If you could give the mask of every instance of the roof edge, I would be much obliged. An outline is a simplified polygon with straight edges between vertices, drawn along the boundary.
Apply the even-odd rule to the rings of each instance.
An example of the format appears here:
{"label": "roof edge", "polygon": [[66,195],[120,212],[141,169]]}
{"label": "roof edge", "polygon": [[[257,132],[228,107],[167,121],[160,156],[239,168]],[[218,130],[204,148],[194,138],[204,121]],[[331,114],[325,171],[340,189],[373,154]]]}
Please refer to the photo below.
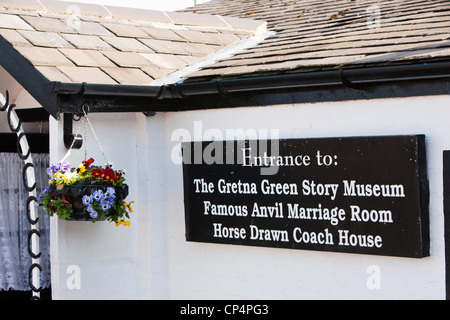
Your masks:
{"label": "roof edge", "polygon": [[172,11],[163,11],[107,5],[77,2],[73,1],[39,0],[27,0],[26,3],[9,0],[4,1],[0,1],[0,7],[11,10],[22,10],[34,12],[44,12],[54,14],[60,14],[70,16],[80,16],[99,18],[107,18],[120,21],[140,21],[146,23],[153,23],[160,25],[178,25],[198,27],[212,27],[222,29],[237,29],[249,31],[256,33],[266,28],[266,22],[245,18],[233,18],[207,14]]}
{"label": "roof edge", "polygon": [[37,102],[51,115],[56,118],[58,113],[58,106],[57,97],[49,95],[49,87],[52,83],[48,80],[38,71],[17,51],[4,40],[3,37],[0,37],[0,65],[29,93],[30,93]]}
{"label": "roof edge", "polygon": [[[395,82],[444,79],[450,79],[450,62],[434,63],[352,69],[341,69],[329,71],[260,77],[187,83],[182,83],[158,86],[120,85],[103,85],[84,83],[63,83],[57,82],[53,87],[52,94],[64,97],[63,103],[59,105],[59,113],[81,113],[81,106],[92,97],[94,102],[103,99],[127,99],[130,106],[136,100],[136,107],[127,107],[122,112],[151,112],[180,111],[166,108],[156,108],[147,103],[153,101],[174,101],[178,99],[197,98],[214,95],[227,96],[234,93],[255,93],[263,91],[322,87],[327,86],[343,86],[355,89],[364,90],[364,86],[370,84],[384,84],[390,82]],[[90,108],[91,112],[111,112],[112,108],[116,112],[120,112],[120,106],[106,109],[95,107]],[[71,101],[65,104],[64,101]],[[76,100],[70,98],[76,97]]]}

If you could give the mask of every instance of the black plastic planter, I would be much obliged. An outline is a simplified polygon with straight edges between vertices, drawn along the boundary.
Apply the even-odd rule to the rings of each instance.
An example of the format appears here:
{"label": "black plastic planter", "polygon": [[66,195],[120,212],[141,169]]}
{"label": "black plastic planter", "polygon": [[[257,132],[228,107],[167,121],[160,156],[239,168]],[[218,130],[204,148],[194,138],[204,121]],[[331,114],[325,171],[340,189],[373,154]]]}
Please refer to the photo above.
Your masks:
{"label": "black plastic planter", "polygon": [[99,183],[98,184],[68,185],[64,185],[63,189],[58,189],[52,186],[53,191],[62,197],[72,205],[72,212],[69,218],[64,220],[73,221],[103,221],[114,214],[114,210],[110,209],[104,213],[99,214],[97,218],[93,219],[90,214],[86,209],[87,208],[83,203],[83,197],[86,195],[90,195],[99,190],[105,193],[109,187],[113,187],[115,190],[115,204],[119,204],[123,202],[128,195],[128,185],[124,184],[121,186],[113,186],[107,183],[103,184]]}

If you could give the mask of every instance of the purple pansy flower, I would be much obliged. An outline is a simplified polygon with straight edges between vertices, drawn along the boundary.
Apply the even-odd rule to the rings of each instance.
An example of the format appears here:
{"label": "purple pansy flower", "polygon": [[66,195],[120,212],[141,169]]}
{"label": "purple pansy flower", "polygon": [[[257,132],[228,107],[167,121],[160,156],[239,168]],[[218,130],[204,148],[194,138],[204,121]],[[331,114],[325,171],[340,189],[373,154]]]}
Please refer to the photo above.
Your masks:
{"label": "purple pansy flower", "polygon": [[83,195],[82,201],[85,206],[89,206],[92,202],[92,196],[85,195],[84,197]]}

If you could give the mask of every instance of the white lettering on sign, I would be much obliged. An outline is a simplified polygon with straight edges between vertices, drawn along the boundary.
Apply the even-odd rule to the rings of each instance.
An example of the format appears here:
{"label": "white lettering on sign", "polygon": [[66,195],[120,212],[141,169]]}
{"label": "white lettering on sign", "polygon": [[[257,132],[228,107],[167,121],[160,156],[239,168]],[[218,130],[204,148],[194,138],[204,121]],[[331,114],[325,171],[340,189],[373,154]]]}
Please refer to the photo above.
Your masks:
{"label": "white lettering on sign", "polygon": [[364,247],[373,247],[382,248],[382,240],[381,236],[377,235],[354,234],[350,234],[349,230],[338,230],[339,240],[338,244],[342,246],[348,246],[357,247],[355,246]]}
{"label": "white lettering on sign", "polygon": [[263,194],[278,195],[298,195],[297,184],[293,183],[287,184],[289,183],[270,183],[269,180],[265,179],[261,182],[261,190]]}
{"label": "white lettering on sign", "polygon": [[390,185],[368,184],[356,184],[356,180],[347,181],[349,180],[343,180],[344,192],[344,196],[348,196],[369,197],[373,196],[376,197],[405,197],[404,186],[400,184]]}
{"label": "white lettering on sign", "polygon": [[391,210],[367,210],[365,209],[361,210],[359,206],[353,205],[350,206],[351,212],[351,221],[364,222],[372,222],[389,223],[393,223],[392,213]]}
{"label": "white lettering on sign", "polygon": [[328,227],[326,230],[325,228],[323,232],[308,232],[302,231],[302,229],[298,227],[296,227],[293,231],[293,237],[295,242],[298,243],[303,243],[320,244],[333,245],[334,241],[332,233],[329,232]]}
{"label": "white lettering on sign", "polygon": [[274,241],[289,242],[288,232],[285,230],[279,230],[265,229],[259,228],[255,225],[250,225],[250,233],[251,231],[250,238],[251,240],[270,241]]}
{"label": "white lettering on sign", "polygon": [[218,238],[245,239],[246,237],[246,231],[244,228],[230,227],[223,227],[221,223],[215,223],[213,224],[214,232],[214,237]]}
{"label": "white lettering on sign", "polygon": [[221,193],[243,194],[257,194],[257,190],[256,185],[255,183],[242,183],[240,179],[238,182],[228,182],[224,179],[220,179],[218,182],[218,191]]}
{"label": "white lettering on sign", "polygon": [[265,166],[265,167],[272,166],[278,167],[283,166],[303,166],[308,167],[311,163],[311,159],[309,155],[284,156],[268,156],[266,151],[262,156],[251,156],[252,148],[242,148],[242,162],[243,166],[254,166],[258,167]]}
{"label": "white lettering on sign", "polygon": [[313,180],[303,180],[302,187],[303,195],[324,196],[328,196],[331,200],[335,200],[337,193],[339,185],[337,184],[327,184],[317,183]]}
{"label": "white lettering on sign", "polygon": [[345,210],[337,207],[331,208],[322,208],[322,204],[319,203],[317,207],[311,208],[302,207],[298,204],[287,203],[288,211],[288,219],[313,220],[329,220],[331,225],[336,226],[340,221],[344,221],[346,218],[346,214]]}

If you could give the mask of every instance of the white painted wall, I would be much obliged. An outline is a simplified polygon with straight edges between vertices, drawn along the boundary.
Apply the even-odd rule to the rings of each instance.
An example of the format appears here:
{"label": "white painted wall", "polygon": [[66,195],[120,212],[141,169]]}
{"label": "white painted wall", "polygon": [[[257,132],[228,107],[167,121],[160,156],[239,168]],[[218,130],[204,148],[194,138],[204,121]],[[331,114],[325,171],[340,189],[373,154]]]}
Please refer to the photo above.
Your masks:
{"label": "white painted wall", "polygon": [[[450,96],[326,103],[166,113],[147,118],[140,114],[92,114],[91,120],[110,160],[119,168],[128,169],[127,179],[130,186],[130,199],[137,201],[131,228],[116,228],[113,224],[101,223],[52,221],[52,250],[53,294],[56,299],[313,299],[445,299],[445,281],[442,179],[442,151],[450,148],[450,128],[446,120],[450,118]],[[171,152],[179,141],[170,141],[174,129],[185,128],[194,134],[194,121],[202,121],[203,130],[218,129],[225,135],[226,129],[279,129],[280,138],[299,138],[418,134],[425,134],[427,138],[428,173],[430,184],[430,215],[431,257],[420,259],[254,247],[186,242],[185,235],[182,166],[172,163]],[[61,122],[52,121],[50,130],[52,137],[52,159],[57,162],[63,155]],[[66,273],[69,265],[79,265],[81,276],[81,289],[69,289],[66,284],[71,275]],[[371,266],[376,266],[381,278],[380,289],[371,290],[366,286]],[[100,156],[96,150],[93,157],[100,160]],[[73,157],[81,162],[82,155]]]}
{"label": "white painted wall", "polygon": [[[51,243],[52,283],[53,299],[136,299],[140,297],[139,286],[139,258],[138,254],[139,246],[137,234],[140,225],[137,217],[133,217],[133,224],[129,227],[115,227],[114,223],[102,222],[97,223],[87,222],[61,221],[56,216],[51,219]],[[138,186],[137,150],[136,145],[137,135],[136,114],[94,114],[89,116],[108,160],[114,163],[114,168],[127,169],[126,180],[130,188],[129,201],[137,198]],[[57,163],[63,158],[66,152],[63,142],[63,131],[62,121],[58,122],[52,118],[50,122],[51,153],[50,158],[51,163]],[[93,135],[88,131],[87,142],[88,156],[94,158],[97,165],[105,165],[105,161]],[[84,158],[84,149],[74,151],[67,160],[76,167]],[[78,129],[79,123],[74,122],[74,130]],[[84,128],[80,131],[84,135]],[[138,210],[137,205],[134,209]]]}
{"label": "white painted wall", "polygon": [[[222,299],[433,299],[445,298],[442,186],[442,150],[450,149],[450,139],[448,122],[450,97],[435,97],[312,104],[226,110],[198,111],[161,115],[166,124],[166,145],[170,148],[177,143],[170,141],[171,133],[178,128],[193,130],[194,121],[201,120],[204,131],[213,128],[220,129],[225,137],[226,129],[280,129],[280,138],[333,137],[375,135],[427,134],[428,170],[431,197],[430,204],[431,256],[423,259],[416,259],[282,249],[185,242],[184,234],[184,221],[182,168],[171,163],[169,149],[165,152],[167,192],[171,199],[167,203],[168,249],[170,284],[170,297],[176,299],[190,298],[195,299],[217,298]],[[378,266],[381,274],[381,289],[370,291],[365,283],[369,277],[368,268],[373,265]],[[148,118],[150,125],[157,119]]]}

